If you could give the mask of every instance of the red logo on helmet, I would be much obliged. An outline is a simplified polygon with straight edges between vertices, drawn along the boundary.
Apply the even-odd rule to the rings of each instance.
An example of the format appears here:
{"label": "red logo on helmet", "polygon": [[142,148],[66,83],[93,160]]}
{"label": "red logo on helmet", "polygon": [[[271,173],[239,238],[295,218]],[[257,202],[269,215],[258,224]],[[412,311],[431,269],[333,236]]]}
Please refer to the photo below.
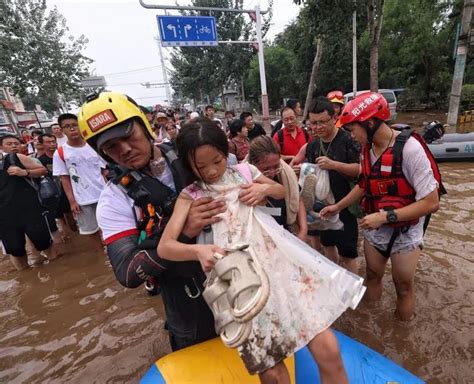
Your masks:
{"label": "red logo on helmet", "polygon": [[87,120],[87,123],[90,128],[92,132],[95,132],[101,129],[101,128],[114,122],[118,120],[111,109],[110,109],[103,111],[93,116]]}

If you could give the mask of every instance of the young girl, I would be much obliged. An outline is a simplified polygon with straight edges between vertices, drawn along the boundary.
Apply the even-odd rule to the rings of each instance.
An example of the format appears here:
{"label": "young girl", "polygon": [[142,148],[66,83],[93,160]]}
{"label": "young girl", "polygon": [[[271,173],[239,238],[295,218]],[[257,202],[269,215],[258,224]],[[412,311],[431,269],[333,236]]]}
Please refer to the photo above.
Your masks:
{"label": "young girl", "polygon": [[[232,252],[221,258],[225,253],[224,249],[232,249],[247,243],[256,263],[264,270],[269,282],[269,296],[262,310],[252,319],[242,326],[250,326],[250,334],[238,348],[242,359],[251,374],[258,373],[262,383],[290,383],[289,375],[282,360],[307,344],[318,365],[323,383],[348,383],[339,352],[337,341],[329,327],[349,306],[355,309],[364,291],[361,279],[334,264],[278,225],[272,217],[255,206],[269,197],[282,200],[285,194],[284,187],[262,175],[254,166],[247,164],[227,168],[228,143],[224,132],[211,121],[200,120],[186,123],[177,138],[178,151],[184,163],[194,174],[196,181],[182,192],[177,200],[174,211],[161,239],[158,249],[159,256],[172,260],[199,260],[205,272],[211,271],[216,264],[216,272],[219,264],[233,257]],[[205,196],[226,200],[228,210],[212,226],[214,244],[184,244],[176,241],[183,228],[192,200]],[[227,331],[225,322],[220,335],[226,343]],[[235,270],[244,270],[244,257],[241,263],[236,263]],[[221,326],[217,320],[223,313],[215,313],[217,329]],[[246,277],[240,275],[241,281]],[[230,312],[235,313],[235,307]]]}

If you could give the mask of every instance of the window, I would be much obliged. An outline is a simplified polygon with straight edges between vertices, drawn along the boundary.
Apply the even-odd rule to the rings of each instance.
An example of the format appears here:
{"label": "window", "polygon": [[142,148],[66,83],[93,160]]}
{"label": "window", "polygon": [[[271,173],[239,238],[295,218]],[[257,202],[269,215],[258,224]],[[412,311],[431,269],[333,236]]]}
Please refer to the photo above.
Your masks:
{"label": "window", "polygon": [[388,103],[393,103],[395,102],[395,98],[394,93],[390,92],[383,92],[382,94],[384,98],[385,98]]}

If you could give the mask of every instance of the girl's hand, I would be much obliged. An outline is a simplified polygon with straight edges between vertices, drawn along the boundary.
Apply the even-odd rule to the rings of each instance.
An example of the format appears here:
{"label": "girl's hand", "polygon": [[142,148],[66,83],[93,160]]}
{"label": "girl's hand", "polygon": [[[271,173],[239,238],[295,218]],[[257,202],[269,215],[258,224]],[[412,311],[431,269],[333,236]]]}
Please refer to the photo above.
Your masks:
{"label": "girl's hand", "polygon": [[197,247],[196,254],[197,258],[201,265],[204,272],[210,272],[219,258],[219,255],[225,256],[225,251],[219,247],[215,245],[200,244],[195,246]]}
{"label": "girl's hand", "polygon": [[248,206],[255,206],[267,198],[267,190],[268,184],[253,183],[251,184],[247,184],[241,185],[241,191],[239,194],[239,198],[242,203]]}
{"label": "girl's hand", "polygon": [[363,229],[368,230],[372,230],[377,229],[382,225],[386,223],[387,223],[387,213],[385,212],[376,212],[362,218],[360,222],[360,227]]}
{"label": "girl's hand", "polygon": [[319,212],[319,216],[321,220],[328,220],[330,216],[336,215],[337,214],[341,211],[340,210],[337,204],[333,204],[325,207]]}

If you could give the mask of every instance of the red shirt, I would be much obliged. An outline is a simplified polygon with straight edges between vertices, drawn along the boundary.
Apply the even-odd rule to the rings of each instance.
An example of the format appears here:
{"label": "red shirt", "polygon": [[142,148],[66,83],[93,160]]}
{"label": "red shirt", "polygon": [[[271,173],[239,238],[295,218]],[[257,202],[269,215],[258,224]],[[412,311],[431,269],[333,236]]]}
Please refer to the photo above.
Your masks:
{"label": "red shirt", "polygon": [[273,136],[273,140],[280,146],[281,152],[282,155],[295,156],[299,151],[301,147],[307,143],[306,137],[304,131],[299,127],[296,128],[296,135],[294,139],[290,132],[287,131],[286,127],[282,128],[283,136],[283,142],[281,145],[278,136],[278,132]]}

